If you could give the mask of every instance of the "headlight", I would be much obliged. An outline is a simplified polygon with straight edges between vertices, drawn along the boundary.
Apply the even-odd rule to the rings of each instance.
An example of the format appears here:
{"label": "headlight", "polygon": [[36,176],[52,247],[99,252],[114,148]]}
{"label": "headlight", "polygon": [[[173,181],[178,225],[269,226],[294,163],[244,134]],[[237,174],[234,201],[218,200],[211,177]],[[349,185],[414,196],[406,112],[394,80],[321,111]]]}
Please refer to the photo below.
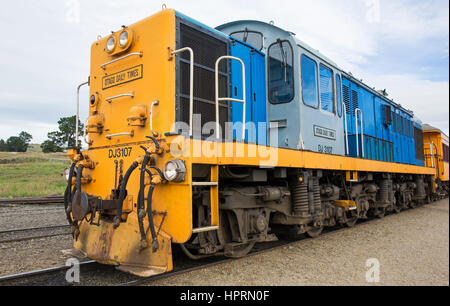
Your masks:
{"label": "headlight", "polygon": [[114,37],[110,37],[107,42],[107,46],[106,47],[108,52],[112,52],[115,46],[115,39]]}
{"label": "headlight", "polygon": [[64,180],[67,182],[68,182],[70,173],[70,168],[66,168],[63,173]]}
{"label": "headlight", "polygon": [[181,160],[175,160],[168,162],[164,168],[164,175],[167,181],[174,182],[182,182],[185,180],[186,174],[186,169],[185,162]]}
{"label": "headlight", "polygon": [[128,43],[129,36],[127,31],[123,31],[121,35],[120,34],[120,38],[119,42],[121,47],[125,47]]}

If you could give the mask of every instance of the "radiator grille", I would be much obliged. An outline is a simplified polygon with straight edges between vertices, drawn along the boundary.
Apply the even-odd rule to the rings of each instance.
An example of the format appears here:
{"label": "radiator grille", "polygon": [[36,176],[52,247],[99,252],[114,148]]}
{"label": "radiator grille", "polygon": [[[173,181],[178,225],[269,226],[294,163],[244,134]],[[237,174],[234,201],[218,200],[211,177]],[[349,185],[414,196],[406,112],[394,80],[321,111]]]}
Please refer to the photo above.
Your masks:
{"label": "radiator grille", "polygon": [[419,160],[424,161],[425,159],[424,154],[424,150],[423,137],[422,130],[418,129],[419,128],[414,127],[415,139],[415,151],[416,159]]}
{"label": "radiator grille", "polygon": [[[217,59],[222,56],[228,54],[228,48],[227,43],[182,23],[180,26],[180,33],[179,48],[189,47],[193,49],[195,58],[194,79],[194,115],[201,115],[201,124],[194,124],[194,135],[200,135],[204,138],[213,135],[213,132],[205,133],[201,133],[201,127],[208,122],[215,122],[215,64]],[[179,66],[179,86],[178,90],[179,96],[179,104],[177,108],[177,121],[189,124],[189,93],[190,77],[189,53],[184,53],[180,55]],[[228,96],[228,66],[224,60],[219,67],[219,93],[220,97],[224,97]],[[222,128],[222,136],[225,124],[229,119],[229,103],[225,102],[220,105],[219,112],[220,124]]]}

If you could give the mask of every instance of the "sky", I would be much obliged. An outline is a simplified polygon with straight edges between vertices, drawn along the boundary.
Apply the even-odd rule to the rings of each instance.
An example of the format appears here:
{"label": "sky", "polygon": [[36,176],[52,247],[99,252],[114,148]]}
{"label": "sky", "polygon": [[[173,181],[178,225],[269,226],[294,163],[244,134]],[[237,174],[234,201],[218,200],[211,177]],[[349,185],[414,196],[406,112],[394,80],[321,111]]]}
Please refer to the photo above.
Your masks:
{"label": "sky", "polygon": [[[46,140],[47,133],[56,130],[58,118],[75,115],[76,87],[88,79],[90,63],[90,47],[99,35],[103,37],[125,25],[134,23],[161,10],[163,4],[175,9],[212,27],[231,21],[243,19],[254,19],[268,22],[273,21],[275,25],[295,33],[298,38],[329,57],[343,69],[376,89],[387,89],[390,98],[411,110],[423,121],[439,128],[449,135],[449,0],[420,1],[416,0],[261,0],[230,0],[226,1],[182,0],[157,1],[153,0],[42,0],[38,1],[24,0],[5,1],[0,12],[0,121],[0,139],[6,139],[25,130],[33,135],[33,143],[40,143]],[[81,93],[81,120],[86,120],[88,113],[88,91],[85,87]]]}

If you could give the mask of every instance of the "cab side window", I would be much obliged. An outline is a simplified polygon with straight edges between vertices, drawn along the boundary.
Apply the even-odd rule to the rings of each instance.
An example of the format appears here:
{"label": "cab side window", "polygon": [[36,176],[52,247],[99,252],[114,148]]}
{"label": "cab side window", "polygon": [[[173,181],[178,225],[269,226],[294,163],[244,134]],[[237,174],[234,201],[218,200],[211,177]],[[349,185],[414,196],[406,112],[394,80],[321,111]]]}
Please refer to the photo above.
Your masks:
{"label": "cab side window", "polygon": [[303,100],[304,104],[310,106],[314,108],[318,108],[319,102],[318,96],[317,79],[317,66],[316,62],[305,55],[302,55],[301,66],[302,64],[302,82]]}
{"label": "cab side window", "polygon": [[271,104],[278,104],[291,102],[294,97],[294,85],[293,62],[293,51],[289,41],[279,41],[271,45],[268,52],[269,60],[269,96]]}
{"label": "cab side window", "polygon": [[335,112],[334,108],[334,104],[333,81],[333,74],[331,70],[326,67],[322,65],[320,65],[320,94],[321,104],[322,110],[327,111],[333,113]]}

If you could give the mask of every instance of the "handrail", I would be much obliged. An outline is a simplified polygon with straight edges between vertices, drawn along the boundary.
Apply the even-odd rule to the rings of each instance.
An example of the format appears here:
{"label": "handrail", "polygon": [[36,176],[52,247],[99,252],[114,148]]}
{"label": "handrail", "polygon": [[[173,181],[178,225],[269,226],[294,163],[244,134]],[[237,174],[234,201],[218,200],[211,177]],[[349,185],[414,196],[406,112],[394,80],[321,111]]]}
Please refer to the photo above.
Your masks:
{"label": "handrail", "polygon": [[83,131],[83,138],[84,142],[88,145],[91,145],[91,141],[87,141],[86,137],[87,135],[87,127],[89,120],[89,118],[87,118],[85,122],[85,125]]}
{"label": "handrail", "polygon": [[[222,137],[219,133],[220,128],[219,115],[219,101],[231,101],[243,103],[243,120],[242,125],[243,123],[242,134],[242,140],[245,141],[246,117],[246,75],[245,66],[244,62],[240,59],[236,57],[230,56],[222,56],[216,61],[215,70],[215,85],[216,107],[216,136],[218,140]],[[219,98],[219,66],[220,62],[225,59],[235,60],[241,63],[242,67],[243,98],[242,100],[233,98]]]}
{"label": "handrail", "polygon": [[141,58],[143,55],[143,53],[141,52],[137,52],[135,53],[131,53],[124,56],[111,61],[101,65],[100,67],[105,70],[105,67],[111,64],[119,61],[132,56],[137,56],[138,54]]}
{"label": "handrail", "polygon": [[192,137],[193,135],[193,118],[194,98],[194,53],[193,49],[189,47],[186,47],[181,49],[173,51],[171,54],[176,55],[180,53],[188,51],[190,54],[190,104],[189,119],[189,123],[190,127],[189,136]]}
{"label": "handrail", "polygon": [[358,107],[355,111],[355,118],[356,126],[355,124],[356,132],[356,141],[357,157],[359,157],[359,142],[358,119],[358,111],[360,114],[361,132],[362,153],[362,157],[365,158],[364,141],[363,119],[363,114],[361,109],[359,108]]}
{"label": "handrail", "polygon": [[122,94],[121,94],[104,99],[109,103],[112,103],[112,100],[117,99],[123,97],[129,97],[134,98],[135,93],[132,91],[133,92]]}
{"label": "handrail", "polygon": [[119,133],[115,134],[107,135],[105,137],[110,140],[111,139],[114,137],[126,136],[130,136],[132,137],[134,136],[134,132],[132,131],[133,132],[125,133]]}
{"label": "handrail", "polygon": [[150,130],[153,136],[157,137],[158,135],[158,133],[154,132],[153,129],[153,110],[154,106],[159,105],[159,101],[157,100],[153,102],[152,103],[150,109]]}
{"label": "handrail", "polygon": [[86,85],[89,85],[89,81],[81,84],[77,87],[77,98],[76,109],[77,107],[76,114],[76,122],[75,141],[75,146],[78,148],[79,141],[78,141],[79,117],[80,109],[79,98],[81,86],[82,87]]}
{"label": "handrail", "polygon": [[346,154],[349,155],[349,149],[348,132],[348,123],[346,109],[346,105],[344,101],[342,104],[343,108],[343,112],[345,128],[346,142]]}

